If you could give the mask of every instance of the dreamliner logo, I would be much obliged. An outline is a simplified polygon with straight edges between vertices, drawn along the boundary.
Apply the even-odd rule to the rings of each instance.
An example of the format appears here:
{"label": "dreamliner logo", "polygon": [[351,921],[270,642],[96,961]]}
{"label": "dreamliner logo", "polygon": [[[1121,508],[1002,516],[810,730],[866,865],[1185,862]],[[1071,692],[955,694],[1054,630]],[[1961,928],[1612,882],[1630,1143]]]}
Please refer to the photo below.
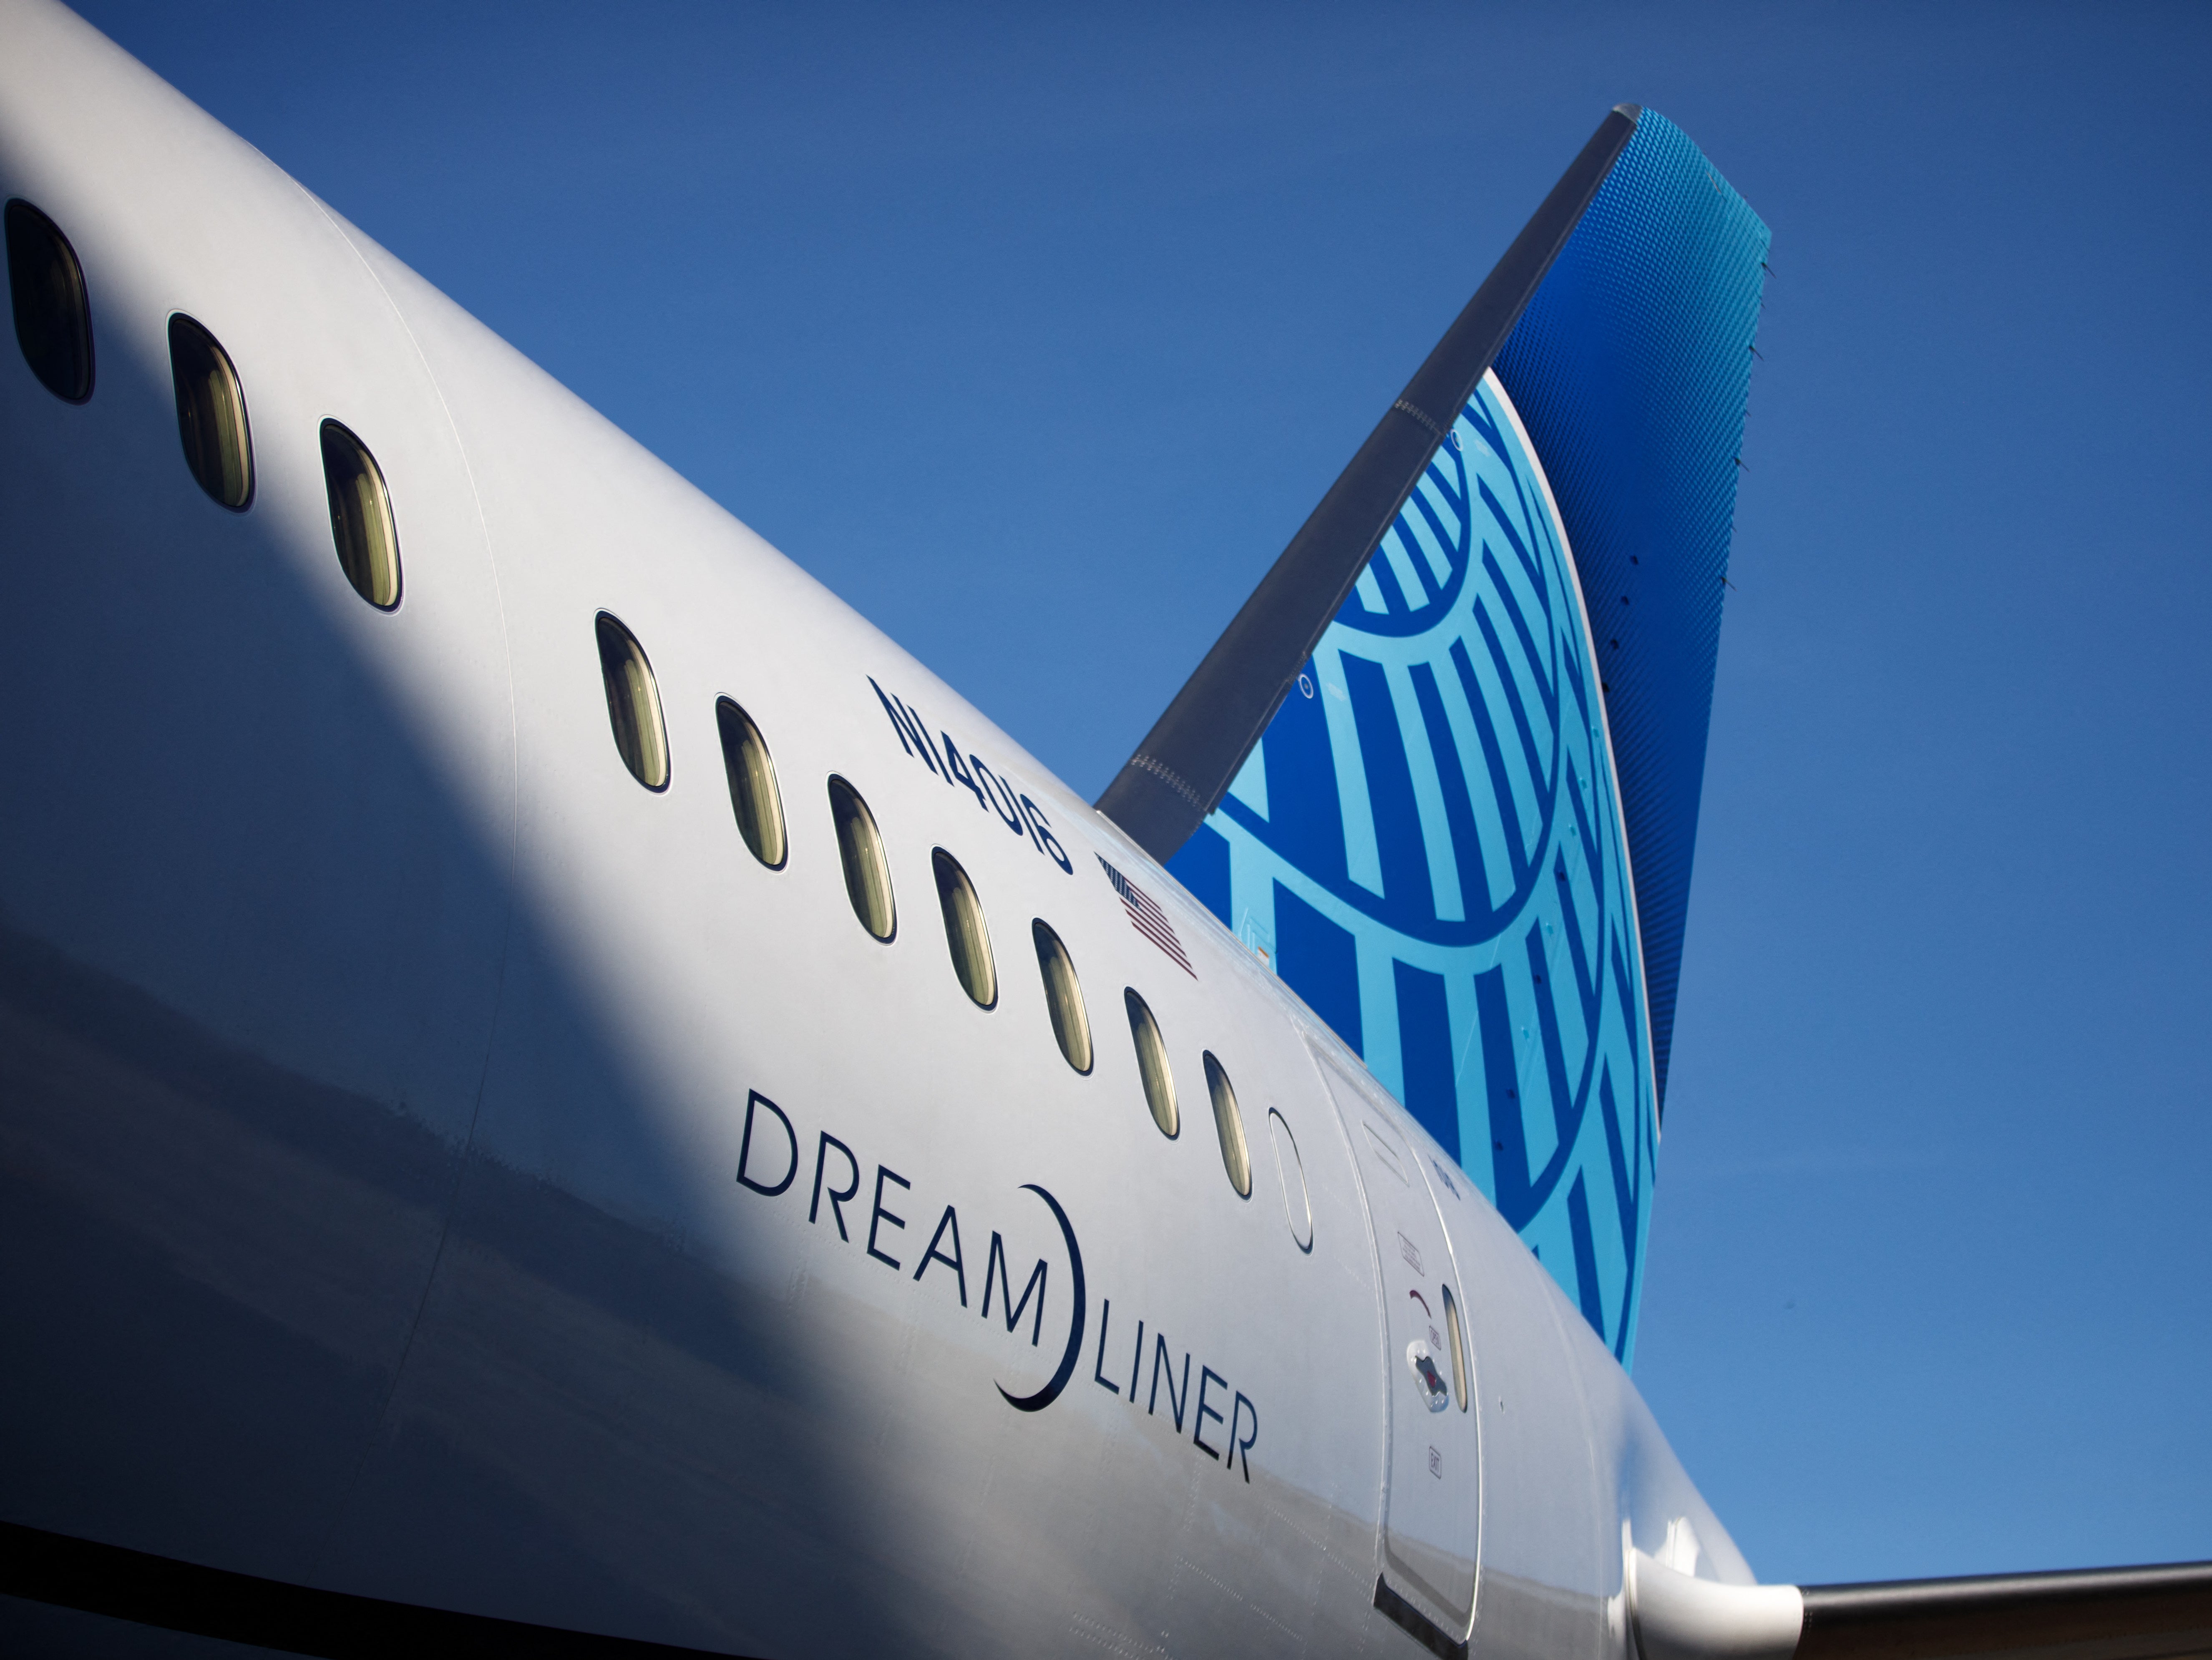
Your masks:
{"label": "dreamliner logo", "polygon": [[[957,1202],[944,1203],[921,1256],[908,1268],[900,1240],[910,1219],[892,1207],[917,1189],[909,1177],[879,1163],[866,1179],[863,1162],[847,1142],[824,1128],[815,1136],[805,1225],[834,1227],[841,1242],[861,1244],[864,1256],[926,1289],[951,1288],[963,1310],[970,1307],[969,1268]],[[1259,1411],[1254,1398],[1192,1350],[1173,1348],[1165,1333],[1138,1318],[1125,1395],[1117,1363],[1109,1374],[1113,1303],[1102,1300],[1092,1382],[1134,1408],[1144,1393],[1143,1414],[1170,1425],[1180,1438],[1188,1420],[1190,1445],[1249,1478],[1249,1452],[1259,1437]],[[1056,1228],[1064,1257],[1038,1256],[1025,1275],[1018,1274],[1018,1256],[997,1229],[989,1231],[978,1314],[988,1322],[996,1315],[1017,1340],[1026,1322],[1030,1348],[1042,1348],[1053,1268],[1063,1268],[1072,1310],[1054,1369],[1041,1386],[1021,1393],[994,1380],[999,1395],[1018,1413],[1039,1413],[1061,1398],[1079,1365],[1088,1324],[1088,1298],[1082,1252],[1074,1225],[1059,1200],[1042,1184],[1029,1182],[1019,1189],[1042,1204]],[[793,1117],[777,1103],[754,1089],[749,1094],[735,1179],[738,1185],[767,1200],[793,1194],[808,1160]],[[869,1188],[865,1231],[860,1225],[863,1185]],[[1143,1388],[1147,1359],[1151,1364],[1149,1389]]]}

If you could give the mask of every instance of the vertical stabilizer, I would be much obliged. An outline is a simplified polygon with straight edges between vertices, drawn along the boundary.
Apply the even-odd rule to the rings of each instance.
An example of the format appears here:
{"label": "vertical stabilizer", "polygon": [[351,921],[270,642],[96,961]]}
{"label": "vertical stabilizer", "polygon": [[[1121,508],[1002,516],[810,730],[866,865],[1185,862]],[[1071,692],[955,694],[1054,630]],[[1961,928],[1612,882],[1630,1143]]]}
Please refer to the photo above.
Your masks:
{"label": "vertical stabilizer", "polygon": [[1767,231],[1682,133],[1662,118],[1623,105],[1599,131],[1100,801],[1293,987],[1482,1187],[1624,1361],[1631,1353],[1710,708],[1750,360]]}
{"label": "vertical stabilizer", "polygon": [[1499,355],[1495,367],[1549,475],[1585,589],[1607,699],[1635,879],[1659,1098],[1663,1104],[1754,338],[1770,236],[1765,226],[1677,126],[1650,113]]}

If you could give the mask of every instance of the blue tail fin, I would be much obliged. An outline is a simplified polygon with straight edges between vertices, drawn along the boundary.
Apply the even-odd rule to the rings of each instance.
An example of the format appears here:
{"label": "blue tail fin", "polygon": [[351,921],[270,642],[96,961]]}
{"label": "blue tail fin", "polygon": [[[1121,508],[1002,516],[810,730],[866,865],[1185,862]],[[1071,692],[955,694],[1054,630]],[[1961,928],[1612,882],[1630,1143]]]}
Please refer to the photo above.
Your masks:
{"label": "blue tail fin", "polygon": [[1678,127],[1650,113],[1496,362],[1496,371],[1522,417],[1555,491],[1583,586],[1597,642],[1635,878],[1659,1098],[1663,1103],[1753,353],[1770,233]]}
{"label": "blue tail fin", "polygon": [[[1650,112],[1627,112],[1633,132],[1603,161],[1446,429],[1409,396],[1395,410],[1426,428],[1425,461],[1364,544],[1345,541],[1350,592],[1304,580],[1320,609],[1303,662],[1279,679],[1262,733],[1213,784],[1170,773],[1206,813],[1169,867],[1283,976],[1480,1183],[1625,1362],[1631,1358],[1707,729],[1750,363],[1769,237],[1765,227],[1677,128]],[[1140,749],[1150,788],[1163,763]],[[1171,713],[1192,723],[1191,688]]]}

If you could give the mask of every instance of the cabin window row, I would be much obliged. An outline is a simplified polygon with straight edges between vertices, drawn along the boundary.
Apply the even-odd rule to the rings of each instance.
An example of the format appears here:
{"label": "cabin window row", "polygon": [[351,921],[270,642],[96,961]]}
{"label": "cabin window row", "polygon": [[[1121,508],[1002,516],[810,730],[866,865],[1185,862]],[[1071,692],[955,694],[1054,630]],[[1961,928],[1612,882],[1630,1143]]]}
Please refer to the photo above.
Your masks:
{"label": "cabin window row", "polygon": [[[94,345],[90,299],[81,262],[67,237],[49,216],[27,200],[13,198],[5,205],[4,225],[10,296],[16,338],[26,364],[41,386],[67,404],[89,403],[94,388]],[[256,487],[254,449],[245,389],[234,362],[216,336],[195,319],[179,312],[169,317],[167,331],[181,449],[188,471],[204,493],[222,507],[241,514],[252,506]],[[366,444],[341,422],[326,418],[319,431],[335,552],[342,572],[360,597],[380,610],[393,611],[400,600],[401,567],[396,521],[384,475]]]}
{"label": "cabin window row", "polygon": [[[64,231],[33,204],[15,198],[5,204],[4,225],[13,322],[24,362],[46,391],[70,405],[88,404],[94,390],[94,342],[90,298],[81,262]],[[250,510],[256,493],[254,445],[245,386],[233,359],[215,335],[194,318],[175,312],[167,325],[180,446],[188,471],[209,498],[235,514]],[[399,540],[389,488],[371,450],[342,422],[325,419],[319,435],[335,550],[341,570],[359,597],[381,611],[397,609],[402,589]],[[601,612],[595,628],[611,724],[623,764],[645,788],[665,791],[672,771],[656,682],[641,645],[617,618]],[[772,762],[758,729],[739,705],[721,698],[716,712],[733,812],[749,850],[769,869],[784,866],[787,842]],[[848,892],[858,921],[872,937],[888,943],[896,933],[896,903],[881,834],[866,802],[846,780],[832,775],[828,793]],[[937,848],[932,860],[952,966],[962,989],[981,1009],[996,1007],[999,984],[988,926],[973,883],[951,854]],[[1079,978],[1066,945],[1043,919],[1032,920],[1031,935],[1055,1042],[1073,1070],[1087,1076],[1094,1066],[1093,1037]],[[1158,1022],[1139,993],[1127,988],[1123,997],[1147,1108],[1163,1135],[1179,1135],[1179,1108]],[[1225,1171],[1240,1197],[1251,1194],[1250,1160],[1240,1111],[1227,1073],[1209,1050],[1202,1061]]]}
{"label": "cabin window row", "polygon": [[[666,790],[672,776],[665,726],[650,660],[635,635],[619,619],[603,611],[595,618],[595,633],[611,729],[618,756],[637,783],[656,793]],[[788,852],[787,831],[773,761],[757,725],[735,701],[718,698],[716,717],[732,807],[741,836],[756,860],[770,869],[782,869]],[[848,901],[865,933],[888,944],[898,933],[896,903],[884,838],[871,808],[849,781],[833,773],[827,780],[828,803]],[[998,1006],[1000,983],[991,935],[975,884],[955,855],[942,847],[932,850],[932,872],[954,977],[969,1000],[987,1012]],[[1030,931],[1055,1043],[1072,1070],[1086,1077],[1094,1070],[1094,1037],[1073,957],[1054,928],[1037,917]],[[1173,1140],[1181,1131],[1175,1081],[1158,1022],[1140,993],[1127,987],[1122,999],[1147,1110],[1161,1134]],[[1235,1090],[1224,1067],[1207,1050],[1201,1061],[1224,1170],[1238,1196],[1249,1198],[1252,1187],[1250,1152]]]}

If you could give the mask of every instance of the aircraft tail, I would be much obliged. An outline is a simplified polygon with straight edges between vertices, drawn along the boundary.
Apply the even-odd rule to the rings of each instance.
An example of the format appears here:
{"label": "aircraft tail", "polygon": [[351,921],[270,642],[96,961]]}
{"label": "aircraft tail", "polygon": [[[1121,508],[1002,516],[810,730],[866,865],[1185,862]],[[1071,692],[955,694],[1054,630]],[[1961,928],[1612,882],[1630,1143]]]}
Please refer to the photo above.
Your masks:
{"label": "aircraft tail", "polygon": [[1679,128],[1626,105],[1612,112],[1097,804],[1273,966],[1487,1192],[1625,1363],[1631,1355],[1706,739],[1751,356],[1768,231]]}

